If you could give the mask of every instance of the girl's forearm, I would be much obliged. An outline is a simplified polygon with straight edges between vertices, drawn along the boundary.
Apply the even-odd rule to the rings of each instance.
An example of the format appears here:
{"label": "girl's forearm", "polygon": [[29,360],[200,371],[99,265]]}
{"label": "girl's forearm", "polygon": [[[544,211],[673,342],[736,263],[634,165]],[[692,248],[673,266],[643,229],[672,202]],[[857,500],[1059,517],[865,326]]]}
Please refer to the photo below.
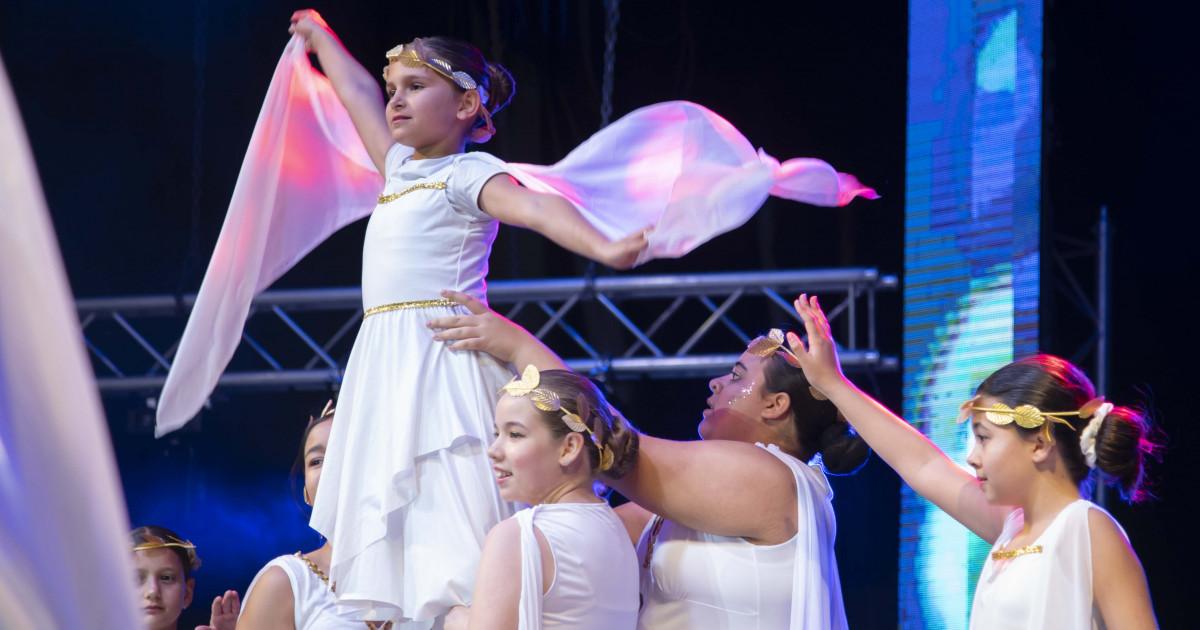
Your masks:
{"label": "girl's forearm", "polygon": [[596,261],[608,264],[608,248],[610,241],[582,216],[576,207],[568,201],[560,197],[548,195],[538,195],[536,207],[530,212],[528,227],[540,233],[566,249]]}
{"label": "girl's forearm", "polygon": [[375,109],[381,109],[378,105],[381,101],[381,91],[375,77],[350,54],[335,33],[331,31],[317,31],[311,38],[311,48],[318,58],[322,71],[329,79],[336,92],[353,117],[356,113],[352,107],[358,99],[369,98],[376,105]]}

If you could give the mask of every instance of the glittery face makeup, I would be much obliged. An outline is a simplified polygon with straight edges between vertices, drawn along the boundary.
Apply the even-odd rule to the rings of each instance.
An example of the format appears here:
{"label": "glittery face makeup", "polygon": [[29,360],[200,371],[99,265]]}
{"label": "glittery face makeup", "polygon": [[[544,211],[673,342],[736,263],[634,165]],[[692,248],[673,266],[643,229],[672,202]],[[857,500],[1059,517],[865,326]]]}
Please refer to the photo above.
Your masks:
{"label": "glittery face makeup", "polygon": [[763,358],[745,352],[726,375],[712,379],[709,384],[712,394],[708,399],[698,431],[702,439],[723,439],[744,441],[757,426],[762,408]]}

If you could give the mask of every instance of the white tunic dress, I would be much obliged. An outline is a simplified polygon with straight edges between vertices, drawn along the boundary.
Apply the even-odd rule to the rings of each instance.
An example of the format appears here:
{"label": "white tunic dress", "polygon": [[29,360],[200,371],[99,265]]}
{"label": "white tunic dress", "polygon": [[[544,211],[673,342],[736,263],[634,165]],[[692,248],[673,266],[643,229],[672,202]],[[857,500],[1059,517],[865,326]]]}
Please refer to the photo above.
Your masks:
{"label": "white tunic dress", "polygon": [[388,153],[384,195],[402,194],[375,209],[368,225],[363,254],[363,309],[400,304],[404,307],[366,315],[355,341],[342,385],[311,522],[333,545],[330,574],[341,606],[362,610],[365,619],[431,620],[456,605],[470,605],[482,545],[490,528],[516,511],[501,500],[485,449],[491,438],[497,393],[510,377],[509,368],[484,353],[450,352],[424,324],[429,318],[465,313],[459,306],[430,306],[420,301],[438,300],[440,289],[455,289],[485,301],[487,261],[498,223],[478,208],[478,196],[485,182],[502,171],[490,160],[467,153],[435,159],[411,160],[411,149],[396,144]]}
{"label": "white tunic dress", "polygon": [[[970,626],[971,630],[1074,630],[1101,629],[1105,627],[1093,599],[1089,512],[1094,509],[1111,518],[1102,508],[1085,500],[1078,500],[1065,507],[1030,547],[1041,546],[1041,552],[1024,554],[1011,559],[993,560],[989,553],[980,577],[973,602]],[[1017,509],[1007,519],[1001,534],[992,550],[999,551],[1020,532],[1023,526],[1023,510]]]}
{"label": "white tunic dress", "polygon": [[[606,502],[545,504],[522,510],[515,515],[521,527],[521,596],[518,608],[519,630],[533,630],[557,628],[575,630],[633,630],[637,622],[639,602],[637,560],[623,524]],[[542,558],[534,527],[545,536],[553,556],[555,576],[550,588],[543,594]]]}
{"label": "white tunic dress", "polygon": [[641,563],[643,604],[637,628],[647,630],[688,630],[701,628],[719,630],[843,630],[847,627],[834,551],[836,525],[832,504],[832,492],[820,465],[808,466],[773,446],[763,447],[789,466],[796,480],[798,509],[797,532],[793,539],[777,545],[754,545],[742,539],[699,532],[670,521],[653,519],[644,531],[637,550]]}
{"label": "white tunic dress", "polygon": [[244,600],[248,600],[259,579],[272,567],[279,567],[288,577],[294,598],[294,621],[296,630],[364,630],[367,626],[353,615],[339,613],[334,597],[326,583],[312,571],[304,560],[294,555],[276,557],[265,565],[259,572],[246,590]]}

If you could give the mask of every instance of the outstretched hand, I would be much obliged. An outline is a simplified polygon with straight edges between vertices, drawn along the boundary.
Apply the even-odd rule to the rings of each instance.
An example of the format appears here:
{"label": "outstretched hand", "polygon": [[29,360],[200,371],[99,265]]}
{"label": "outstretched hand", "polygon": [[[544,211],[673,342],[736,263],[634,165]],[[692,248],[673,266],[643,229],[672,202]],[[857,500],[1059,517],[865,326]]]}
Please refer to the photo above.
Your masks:
{"label": "outstretched hand", "polygon": [[304,39],[307,52],[313,52],[313,36],[332,32],[329,26],[317,11],[310,9],[305,9],[294,12],[290,19],[291,25],[288,32],[300,36]]}
{"label": "outstretched hand", "polygon": [[198,626],[195,630],[234,630],[240,613],[240,599],[237,591],[229,590],[222,596],[217,596],[213,602],[209,625]]}
{"label": "outstretched hand", "polygon": [[794,307],[804,323],[808,339],[807,348],[797,335],[791,331],[787,334],[789,345],[798,359],[806,377],[810,384],[827,396],[831,394],[829,390],[845,380],[840,364],[828,321],[819,304],[817,297],[803,294],[794,301]]}
{"label": "outstretched hand", "polygon": [[603,251],[601,263],[618,270],[628,270],[637,264],[642,253],[648,246],[648,235],[651,229],[645,229],[636,232],[616,241],[609,242]]}

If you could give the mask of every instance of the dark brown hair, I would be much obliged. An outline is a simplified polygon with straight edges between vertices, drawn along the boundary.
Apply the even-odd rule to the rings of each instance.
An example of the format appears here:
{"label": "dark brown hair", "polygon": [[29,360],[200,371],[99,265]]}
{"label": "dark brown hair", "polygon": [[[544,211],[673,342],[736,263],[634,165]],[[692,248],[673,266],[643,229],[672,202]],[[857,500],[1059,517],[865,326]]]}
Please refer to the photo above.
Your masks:
{"label": "dark brown hair", "polygon": [[[515,83],[510,73],[500,64],[486,61],[479,49],[467,42],[447,37],[435,36],[416,39],[408,45],[415,46],[422,56],[439,58],[449,63],[454,71],[463,71],[470,75],[475,82],[485,88],[489,96],[488,101],[483,104],[493,118],[498,111],[507,106],[515,92]],[[486,125],[481,115],[472,128],[479,128]]]}
{"label": "dark brown hair", "polygon": [[[588,417],[582,419],[595,436],[597,441],[611,450],[614,457],[614,464],[602,474],[615,479],[621,479],[634,466],[638,453],[638,433],[623,416],[610,407],[604,396],[590,379],[569,370],[548,370],[540,372],[539,389],[547,389],[559,396],[562,409],[579,415],[578,398],[582,396],[589,408]],[[556,439],[561,439],[573,431],[563,420],[563,411],[538,411]],[[584,447],[588,455],[593,475],[600,472],[600,452],[589,436],[584,435]]]}
{"label": "dark brown hair", "polygon": [[[1093,384],[1078,367],[1061,358],[1043,354],[1019,360],[996,371],[979,386],[976,393],[992,397],[1014,409],[1021,405],[1031,405],[1045,412],[1074,411],[1096,397]],[[1103,420],[1096,438],[1096,467],[1103,473],[1102,480],[1119,488],[1122,496],[1128,502],[1139,502],[1149,497],[1146,467],[1148,457],[1156,456],[1161,448],[1156,430],[1143,410],[1117,405]],[[1052,423],[1052,436],[1073,481],[1080,485],[1091,476],[1079,443],[1080,435],[1089,419],[1067,417],[1070,426],[1060,423]],[[1022,435],[1031,438],[1043,428],[1027,429],[1012,423]]]}
{"label": "dark brown hair", "polygon": [[841,419],[837,407],[830,401],[817,399],[812,393],[810,384],[801,369],[788,364],[781,354],[777,352],[763,362],[763,368],[765,390],[770,393],[786,393],[789,397],[790,406],[798,437],[800,452],[793,454],[806,463],[819,453],[822,465],[828,473],[838,475],[854,474],[864,465],[870,455],[870,448],[848,423]]}

